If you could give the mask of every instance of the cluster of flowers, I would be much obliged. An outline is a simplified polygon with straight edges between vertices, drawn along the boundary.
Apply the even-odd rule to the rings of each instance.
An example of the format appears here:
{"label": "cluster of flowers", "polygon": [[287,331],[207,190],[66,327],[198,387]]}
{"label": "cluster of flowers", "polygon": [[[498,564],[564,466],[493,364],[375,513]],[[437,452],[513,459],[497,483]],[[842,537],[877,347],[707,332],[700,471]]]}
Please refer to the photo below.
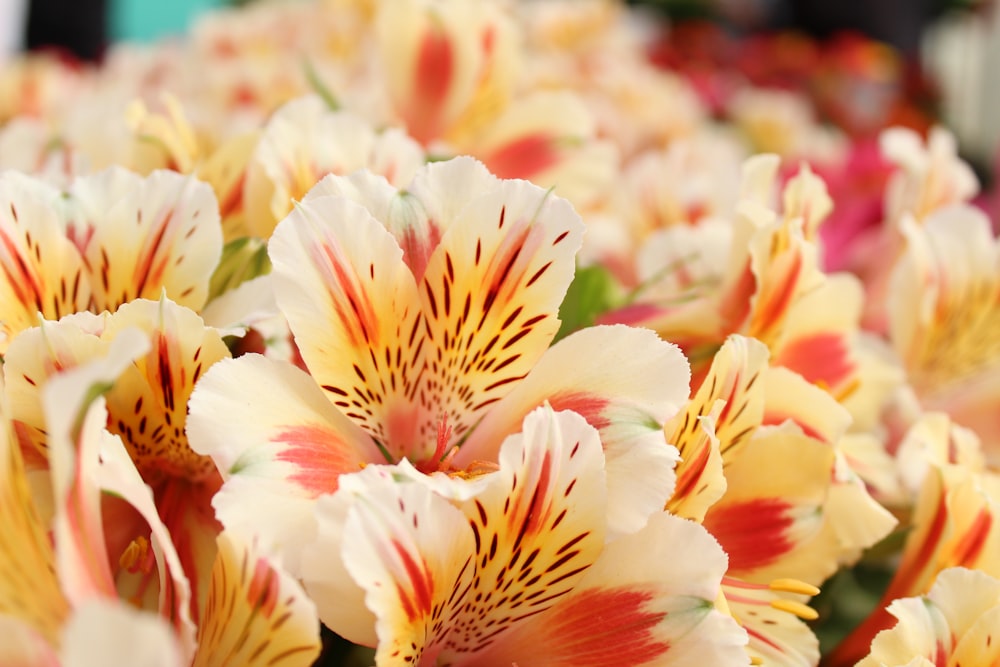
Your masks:
{"label": "cluster of flowers", "polygon": [[879,143],[877,225],[870,225],[869,171],[855,168],[848,138],[814,121],[798,96],[745,86],[719,123],[688,81],[649,62],[648,25],[613,0],[400,0],[261,4],[211,15],[183,43],[113,50],[98,70],[32,55],[0,71],[0,588],[0,663],[35,665],[310,665],[320,654],[320,624],[373,652],[376,665],[815,665],[821,659],[809,599],[871,547],[897,534],[894,574],[876,610],[824,658],[832,665],[993,664],[1000,655],[1000,332],[998,244],[988,218],[970,203],[979,185],[946,131],[886,130]]}

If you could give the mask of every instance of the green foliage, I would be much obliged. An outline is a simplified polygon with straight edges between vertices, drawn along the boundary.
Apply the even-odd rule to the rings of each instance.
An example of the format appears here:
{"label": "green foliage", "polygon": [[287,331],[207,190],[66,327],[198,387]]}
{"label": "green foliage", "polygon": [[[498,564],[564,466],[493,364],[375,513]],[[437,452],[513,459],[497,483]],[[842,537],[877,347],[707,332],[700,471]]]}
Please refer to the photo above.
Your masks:
{"label": "green foliage", "polygon": [[260,239],[249,237],[243,237],[229,242],[224,246],[221,258],[210,280],[209,300],[235,288],[250,279],[269,273],[271,268],[267,252],[266,242]]}
{"label": "green foliage", "polygon": [[616,279],[606,268],[596,265],[578,269],[572,282],[560,307],[559,314],[562,323],[556,338],[558,340],[577,330],[594,325],[598,316],[624,303],[624,291]]}

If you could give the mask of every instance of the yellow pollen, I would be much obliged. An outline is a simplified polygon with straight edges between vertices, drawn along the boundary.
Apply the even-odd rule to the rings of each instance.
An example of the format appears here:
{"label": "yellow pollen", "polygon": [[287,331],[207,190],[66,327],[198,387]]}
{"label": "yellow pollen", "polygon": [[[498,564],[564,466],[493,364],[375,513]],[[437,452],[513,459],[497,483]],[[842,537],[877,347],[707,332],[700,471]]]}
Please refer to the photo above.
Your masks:
{"label": "yellow pollen", "polygon": [[141,571],[146,575],[151,570],[151,564],[149,558],[150,552],[148,540],[144,536],[139,536],[128,545],[121,555],[119,561],[119,565],[131,573],[135,573]]}
{"label": "yellow pollen", "polygon": [[758,656],[750,656],[750,664],[753,665],[762,665],[763,663],[763,659]]}
{"label": "yellow pollen", "polygon": [[799,580],[790,578],[775,579],[771,581],[768,586],[770,590],[804,595],[812,597],[820,594],[820,589],[815,586]]}
{"label": "yellow pollen", "polygon": [[799,602],[785,599],[777,599],[770,602],[771,607],[794,615],[804,620],[813,620],[817,619],[819,615],[815,610],[808,606]]}

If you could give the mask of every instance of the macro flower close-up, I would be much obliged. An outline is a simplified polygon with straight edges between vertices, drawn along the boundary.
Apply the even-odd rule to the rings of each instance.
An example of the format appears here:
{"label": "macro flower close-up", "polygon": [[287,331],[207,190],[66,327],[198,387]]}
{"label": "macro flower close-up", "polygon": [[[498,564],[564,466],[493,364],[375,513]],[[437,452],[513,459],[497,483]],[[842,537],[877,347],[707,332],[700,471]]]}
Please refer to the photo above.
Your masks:
{"label": "macro flower close-up", "polygon": [[995,666],[1000,650],[1000,99],[1000,8],[989,0],[835,3],[814,0],[181,0],[6,0],[0,3],[0,666],[288,667]]}

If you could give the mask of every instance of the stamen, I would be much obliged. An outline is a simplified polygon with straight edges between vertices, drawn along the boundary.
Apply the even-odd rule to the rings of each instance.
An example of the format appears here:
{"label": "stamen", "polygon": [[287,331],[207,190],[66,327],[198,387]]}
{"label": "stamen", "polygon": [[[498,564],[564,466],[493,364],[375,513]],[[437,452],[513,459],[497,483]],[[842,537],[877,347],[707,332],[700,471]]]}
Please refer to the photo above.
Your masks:
{"label": "stamen", "polygon": [[758,656],[750,656],[750,664],[753,665],[762,665],[763,663],[763,659]]}
{"label": "stamen", "polygon": [[808,606],[799,602],[786,599],[777,599],[770,602],[772,608],[792,614],[804,620],[814,620],[820,616],[815,610]]}
{"label": "stamen", "polygon": [[153,566],[152,552],[149,547],[149,542],[145,537],[139,536],[128,545],[119,558],[119,565],[124,569],[133,574],[140,572],[147,575],[151,570]]}
{"label": "stamen", "polygon": [[805,595],[811,597],[818,595],[821,591],[817,587],[797,579],[787,578],[779,578],[771,581],[768,586],[769,590]]}
{"label": "stamen", "polygon": [[448,416],[446,413],[441,415],[441,420],[438,425],[437,446],[433,458],[436,461],[442,461],[446,455],[451,456],[447,449],[448,443],[451,437],[452,429],[448,422]]}

